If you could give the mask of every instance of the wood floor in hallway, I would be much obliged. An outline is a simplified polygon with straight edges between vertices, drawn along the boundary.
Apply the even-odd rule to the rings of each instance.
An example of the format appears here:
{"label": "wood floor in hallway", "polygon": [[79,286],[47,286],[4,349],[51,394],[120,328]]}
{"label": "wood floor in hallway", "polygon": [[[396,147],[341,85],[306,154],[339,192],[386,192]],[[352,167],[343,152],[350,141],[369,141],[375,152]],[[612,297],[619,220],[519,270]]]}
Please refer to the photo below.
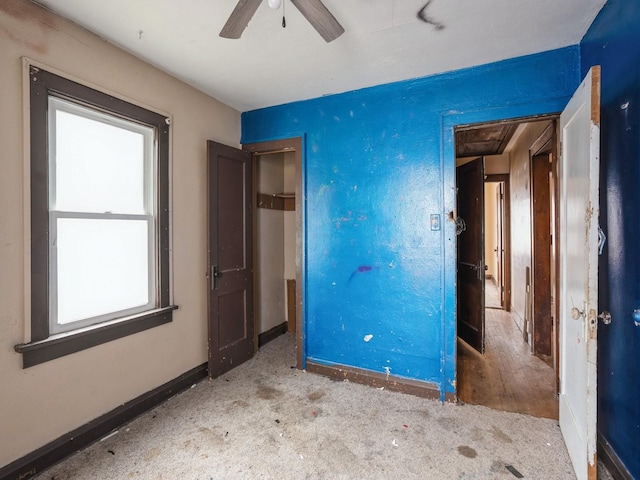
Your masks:
{"label": "wood floor in hallway", "polygon": [[483,405],[497,410],[527,414],[534,416],[554,419],[558,419],[558,402],[555,392],[554,370],[543,361],[529,352],[529,345],[524,342],[520,331],[513,320],[510,313],[497,309],[486,309],[486,346],[484,355],[480,354],[464,342],[458,339],[457,383],[459,400],[469,404]]}

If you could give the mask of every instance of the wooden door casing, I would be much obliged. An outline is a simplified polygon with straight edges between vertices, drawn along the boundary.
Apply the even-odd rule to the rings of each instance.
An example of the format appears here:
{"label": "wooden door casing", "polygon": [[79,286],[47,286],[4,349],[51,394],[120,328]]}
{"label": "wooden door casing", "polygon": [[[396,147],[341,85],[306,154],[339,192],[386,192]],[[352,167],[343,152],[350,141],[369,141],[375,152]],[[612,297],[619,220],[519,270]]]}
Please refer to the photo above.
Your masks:
{"label": "wooden door casing", "polygon": [[296,175],[295,188],[296,242],[295,240],[296,256],[295,323],[296,349],[296,365],[298,369],[304,369],[306,364],[305,346],[303,341],[304,333],[304,309],[305,285],[303,268],[304,262],[304,213],[305,205],[303,185],[303,144],[302,137],[287,138],[247,144],[243,144],[243,150],[255,156],[277,153],[290,152],[294,154]]}
{"label": "wooden door casing", "polygon": [[499,290],[500,305],[503,309],[505,306],[504,270],[504,184],[500,182],[496,191],[496,230],[496,252],[497,262],[497,286]]}
{"label": "wooden door casing", "polygon": [[531,162],[532,243],[532,344],[533,354],[550,356],[552,352],[552,322],[551,301],[552,297],[551,286],[551,202],[549,176],[550,170],[550,154],[540,154],[532,157]]}

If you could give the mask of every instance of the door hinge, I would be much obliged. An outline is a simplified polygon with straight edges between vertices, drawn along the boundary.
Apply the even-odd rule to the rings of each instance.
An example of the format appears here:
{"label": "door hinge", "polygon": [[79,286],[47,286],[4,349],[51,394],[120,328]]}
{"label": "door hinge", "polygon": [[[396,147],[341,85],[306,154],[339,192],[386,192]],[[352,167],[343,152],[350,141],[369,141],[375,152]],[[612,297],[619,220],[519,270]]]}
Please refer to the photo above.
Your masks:
{"label": "door hinge", "polygon": [[606,235],[599,225],[598,227],[598,255],[602,255],[607,239]]}

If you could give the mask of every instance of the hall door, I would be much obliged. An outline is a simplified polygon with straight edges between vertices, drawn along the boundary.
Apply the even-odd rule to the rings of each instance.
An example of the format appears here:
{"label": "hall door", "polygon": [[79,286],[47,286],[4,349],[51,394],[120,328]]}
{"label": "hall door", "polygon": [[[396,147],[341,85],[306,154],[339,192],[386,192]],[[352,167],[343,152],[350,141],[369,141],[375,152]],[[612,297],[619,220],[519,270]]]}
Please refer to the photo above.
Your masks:
{"label": "hall door", "polygon": [[459,337],[479,352],[484,354],[485,340],[485,277],[484,236],[484,158],[480,157],[456,168],[457,200],[457,329]]}
{"label": "hall door", "polygon": [[253,239],[252,198],[252,154],[208,140],[208,307],[209,377],[217,377],[252,357],[255,352],[253,305],[253,258],[252,243]]}
{"label": "hall door", "polygon": [[598,288],[599,148],[600,112],[600,67],[593,67],[575,93],[560,118],[561,154],[559,163],[560,201],[559,217],[560,225],[560,293],[559,297],[560,343],[560,376],[559,417],[561,430],[578,480],[597,479],[596,457],[597,375],[596,362],[597,358]]}

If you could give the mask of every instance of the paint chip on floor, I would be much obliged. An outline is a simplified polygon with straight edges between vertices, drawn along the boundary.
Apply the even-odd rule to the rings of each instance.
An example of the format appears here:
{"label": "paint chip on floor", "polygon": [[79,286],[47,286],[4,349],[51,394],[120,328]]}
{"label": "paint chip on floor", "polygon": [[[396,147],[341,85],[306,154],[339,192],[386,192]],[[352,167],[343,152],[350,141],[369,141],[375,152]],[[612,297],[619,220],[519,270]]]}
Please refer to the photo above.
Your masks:
{"label": "paint chip on floor", "polygon": [[100,439],[100,442],[104,441],[118,434],[119,432],[119,430],[116,430],[112,432],[104,437]]}
{"label": "paint chip on floor", "polygon": [[514,467],[510,465],[506,465],[505,468],[517,478],[524,478],[524,476]]}
{"label": "paint chip on floor", "polygon": [[373,337],[373,335],[372,334],[368,334],[364,336],[364,340],[365,342],[369,342]]}

